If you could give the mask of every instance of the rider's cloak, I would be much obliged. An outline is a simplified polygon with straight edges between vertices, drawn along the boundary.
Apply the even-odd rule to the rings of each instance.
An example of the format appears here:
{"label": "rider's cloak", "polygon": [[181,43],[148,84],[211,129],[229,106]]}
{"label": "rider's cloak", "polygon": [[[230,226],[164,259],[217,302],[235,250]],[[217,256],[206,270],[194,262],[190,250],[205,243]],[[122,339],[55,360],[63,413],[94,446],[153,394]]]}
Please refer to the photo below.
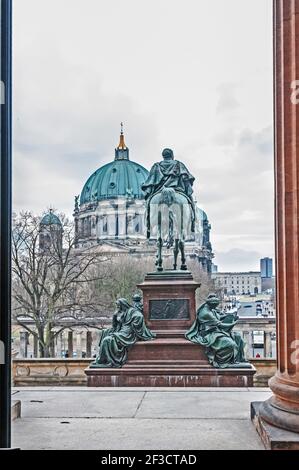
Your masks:
{"label": "rider's cloak", "polygon": [[176,160],[162,161],[154,164],[145,183],[141,186],[145,194],[145,199],[147,199],[158,191],[163,187],[169,187],[173,188],[177,191],[182,192],[190,198],[192,197],[193,190],[192,186],[195,179],[182,162]]}

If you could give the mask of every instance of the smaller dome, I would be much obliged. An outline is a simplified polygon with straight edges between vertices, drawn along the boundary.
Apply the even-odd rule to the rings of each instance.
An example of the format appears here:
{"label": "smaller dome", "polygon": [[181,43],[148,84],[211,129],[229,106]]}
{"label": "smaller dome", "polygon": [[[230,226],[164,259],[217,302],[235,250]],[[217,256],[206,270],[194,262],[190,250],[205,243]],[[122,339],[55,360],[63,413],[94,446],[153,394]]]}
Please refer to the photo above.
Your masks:
{"label": "smaller dome", "polygon": [[196,210],[198,219],[202,221],[208,221],[208,218],[206,212],[202,210],[202,209],[197,206],[196,205]]}
{"label": "smaller dome", "polygon": [[51,211],[50,211],[43,216],[41,220],[40,225],[48,226],[51,225],[57,225],[61,226],[62,225],[60,220],[58,216]]}

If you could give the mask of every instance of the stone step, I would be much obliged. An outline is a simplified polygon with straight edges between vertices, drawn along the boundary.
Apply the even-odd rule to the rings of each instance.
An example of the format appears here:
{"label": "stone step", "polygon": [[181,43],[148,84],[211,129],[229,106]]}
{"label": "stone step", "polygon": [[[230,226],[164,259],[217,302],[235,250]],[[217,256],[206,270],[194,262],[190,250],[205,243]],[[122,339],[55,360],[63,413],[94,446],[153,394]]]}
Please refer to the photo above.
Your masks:
{"label": "stone step", "polygon": [[186,329],[181,329],[183,330],[156,330],[153,332],[157,335],[157,339],[164,338],[185,338]]}
{"label": "stone step", "polygon": [[199,366],[177,366],[175,365],[162,367],[157,364],[151,364],[131,367],[128,363],[124,367],[115,369],[108,368],[86,369],[85,372],[87,376],[88,386],[95,387],[137,387],[141,386],[156,387],[253,387],[254,366],[248,369],[216,369],[209,365]]}
{"label": "stone step", "polygon": [[139,362],[130,362],[123,366],[123,368],[138,368],[142,369],[155,368],[181,369],[185,370],[193,368],[195,369],[205,367],[209,367],[209,363],[204,363],[199,361],[190,363],[190,362],[186,363],[178,362],[176,364],[162,361],[156,362],[153,361],[149,363],[143,362],[145,363]]}

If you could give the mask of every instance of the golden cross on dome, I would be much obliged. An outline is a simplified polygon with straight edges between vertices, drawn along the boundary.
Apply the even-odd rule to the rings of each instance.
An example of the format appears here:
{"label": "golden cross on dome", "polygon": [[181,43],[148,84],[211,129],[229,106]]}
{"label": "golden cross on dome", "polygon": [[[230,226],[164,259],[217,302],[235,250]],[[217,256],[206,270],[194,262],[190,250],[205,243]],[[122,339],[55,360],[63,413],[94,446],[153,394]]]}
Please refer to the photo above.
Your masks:
{"label": "golden cross on dome", "polygon": [[123,127],[123,122],[120,123],[121,127],[120,139],[119,144],[117,148],[123,150],[127,148],[124,140]]}

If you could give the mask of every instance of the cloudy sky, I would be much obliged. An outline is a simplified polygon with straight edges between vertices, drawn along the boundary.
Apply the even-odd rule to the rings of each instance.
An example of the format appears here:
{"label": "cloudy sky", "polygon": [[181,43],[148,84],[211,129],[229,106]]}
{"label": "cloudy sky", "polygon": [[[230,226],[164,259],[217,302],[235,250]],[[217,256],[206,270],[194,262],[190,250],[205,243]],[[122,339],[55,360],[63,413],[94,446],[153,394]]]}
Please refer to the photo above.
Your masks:
{"label": "cloudy sky", "polygon": [[273,256],[273,170],[272,101],[272,0],[125,0],[14,0],[14,210],[29,209],[39,214],[50,206],[72,214],[74,196],[79,194],[87,178],[96,168],[113,159],[118,139],[120,121],[124,121],[126,139],[131,158],[148,168],[159,158],[163,147],[172,147],[177,158],[183,160],[196,178],[195,192],[198,203],[208,214],[212,227],[212,241],[219,270],[258,269],[260,256]]}

